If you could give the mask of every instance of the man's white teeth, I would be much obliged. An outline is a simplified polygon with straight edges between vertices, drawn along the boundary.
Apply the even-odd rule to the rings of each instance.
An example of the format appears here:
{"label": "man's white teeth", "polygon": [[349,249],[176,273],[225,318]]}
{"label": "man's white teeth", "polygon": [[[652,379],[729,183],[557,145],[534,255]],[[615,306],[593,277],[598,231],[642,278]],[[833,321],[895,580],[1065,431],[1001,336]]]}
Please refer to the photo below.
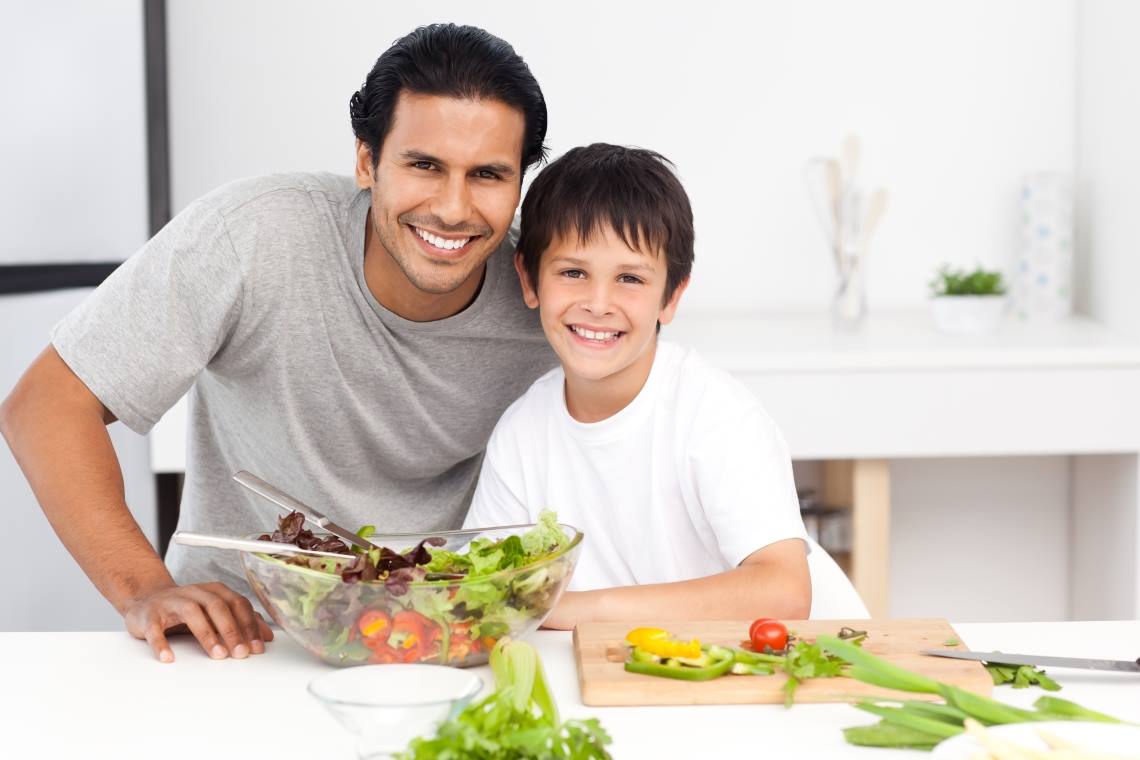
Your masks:
{"label": "man's white teeth", "polygon": [[592,340],[605,341],[614,339],[620,335],[620,332],[613,332],[595,331],[573,325],[569,328],[580,336]]}
{"label": "man's white teeth", "polygon": [[466,238],[450,240],[432,234],[419,228],[415,228],[417,233],[423,240],[436,247],[445,250],[454,250],[462,247],[468,243],[471,237]]}

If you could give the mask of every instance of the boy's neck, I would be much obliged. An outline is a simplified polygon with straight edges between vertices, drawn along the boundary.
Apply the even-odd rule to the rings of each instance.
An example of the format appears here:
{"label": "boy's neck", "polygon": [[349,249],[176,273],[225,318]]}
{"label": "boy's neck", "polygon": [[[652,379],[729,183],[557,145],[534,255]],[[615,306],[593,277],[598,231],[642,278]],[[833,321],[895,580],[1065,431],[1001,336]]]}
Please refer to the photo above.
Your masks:
{"label": "boy's neck", "polygon": [[567,411],[574,420],[581,423],[596,423],[612,417],[630,404],[637,396],[645,385],[653,366],[657,345],[657,337],[652,342],[643,355],[621,371],[600,379],[591,379],[565,373],[565,400]]}

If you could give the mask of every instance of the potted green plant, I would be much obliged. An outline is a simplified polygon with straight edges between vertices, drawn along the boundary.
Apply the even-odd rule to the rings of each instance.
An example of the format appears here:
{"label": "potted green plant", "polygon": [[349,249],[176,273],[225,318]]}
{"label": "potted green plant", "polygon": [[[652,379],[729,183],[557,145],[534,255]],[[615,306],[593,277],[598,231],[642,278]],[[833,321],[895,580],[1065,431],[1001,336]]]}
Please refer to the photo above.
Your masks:
{"label": "potted green plant", "polygon": [[1001,272],[976,267],[973,271],[952,268],[948,265],[943,265],[929,284],[932,292],[931,308],[935,323],[941,331],[953,333],[983,333],[995,331],[1000,324],[1007,306],[1006,289]]}

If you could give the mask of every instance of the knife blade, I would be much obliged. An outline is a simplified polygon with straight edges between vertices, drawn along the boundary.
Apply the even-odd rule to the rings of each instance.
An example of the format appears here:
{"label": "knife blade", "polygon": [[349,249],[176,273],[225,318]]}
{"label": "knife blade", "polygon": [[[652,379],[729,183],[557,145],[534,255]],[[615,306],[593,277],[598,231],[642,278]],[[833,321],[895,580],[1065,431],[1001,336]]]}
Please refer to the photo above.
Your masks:
{"label": "knife blade", "polygon": [[338,525],[321,513],[251,473],[243,470],[234,475],[233,479],[246,488],[286,510],[300,512],[307,521],[351,544],[366,550],[376,548],[375,544]]}
{"label": "knife blade", "polygon": [[922,650],[922,654],[934,656],[976,661],[997,664],[1086,669],[1140,673],[1140,657],[1136,661],[1061,657],[1038,655],[1030,655],[999,652],[977,652],[961,650],[929,650]]}

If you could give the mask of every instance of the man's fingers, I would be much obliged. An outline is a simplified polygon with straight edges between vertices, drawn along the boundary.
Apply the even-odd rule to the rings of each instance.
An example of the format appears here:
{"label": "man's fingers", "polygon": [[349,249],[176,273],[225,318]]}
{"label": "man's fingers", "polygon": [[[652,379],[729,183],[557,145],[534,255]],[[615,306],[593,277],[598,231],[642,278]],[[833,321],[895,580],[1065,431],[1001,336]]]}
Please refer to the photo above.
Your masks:
{"label": "man's fingers", "polygon": [[168,643],[162,625],[157,621],[153,621],[145,628],[145,638],[159,660],[166,663],[173,662],[174,658],[173,652]]}
{"label": "man's fingers", "polygon": [[228,656],[228,651],[222,642],[202,607],[197,601],[185,597],[179,607],[179,616],[203,648],[207,655],[215,659],[222,659]]}
{"label": "man's fingers", "polygon": [[212,584],[211,588],[228,603],[244,640],[248,647],[248,651],[257,654],[264,652],[263,640],[257,621],[257,617],[248,599],[221,584]]}
{"label": "man's fingers", "polygon": [[248,656],[250,651],[249,646],[226,599],[219,595],[199,588],[198,593],[202,598],[202,605],[215,629],[221,637],[228,654],[239,659]]}
{"label": "man's fingers", "polygon": [[258,613],[258,626],[261,630],[261,636],[262,640],[270,641],[274,640],[274,629],[270,628],[269,625],[263,617]]}

